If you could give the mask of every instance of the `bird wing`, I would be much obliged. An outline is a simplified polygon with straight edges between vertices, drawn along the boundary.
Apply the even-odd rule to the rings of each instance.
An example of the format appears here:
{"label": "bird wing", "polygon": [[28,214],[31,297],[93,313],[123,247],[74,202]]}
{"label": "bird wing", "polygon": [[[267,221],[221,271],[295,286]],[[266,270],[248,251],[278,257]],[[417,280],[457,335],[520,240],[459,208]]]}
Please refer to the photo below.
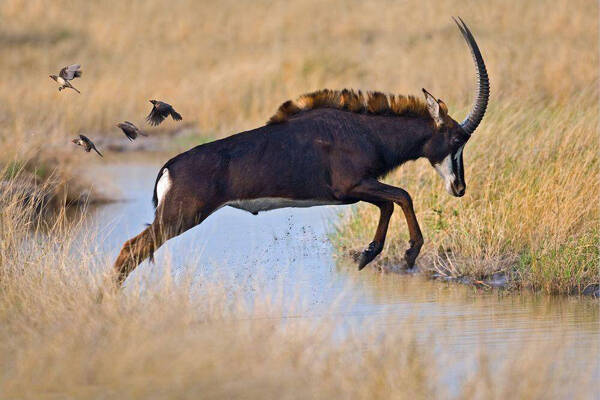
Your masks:
{"label": "bird wing", "polygon": [[89,138],[82,134],[78,135],[80,136],[81,140],[85,142],[87,144],[86,151],[86,152],[90,152],[91,148],[92,149],[102,157],[104,156],[98,151],[98,150],[94,144]]}
{"label": "bird wing", "polygon": [[146,120],[150,125],[155,126],[159,125],[166,117],[169,113],[163,114],[158,108],[154,107],[153,107],[151,111],[147,117]]}
{"label": "bird wing", "polygon": [[146,134],[139,129],[136,125],[131,122],[127,121],[123,122],[128,125],[133,132],[139,135],[143,136],[147,136],[147,134]]}
{"label": "bird wing", "polygon": [[82,134],[79,135],[81,139],[86,145],[86,151],[89,152],[92,147],[93,149],[94,145],[94,144],[89,138]]}
{"label": "bird wing", "polygon": [[126,121],[130,126],[132,130],[133,130],[136,135],[147,136],[147,134],[146,134],[140,130],[137,126],[132,123],[128,121]]}
{"label": "bird wing", "polygon": [[123,132],[127,138],[131,141],[136,137],[135,132],[135,126],[131,126],[133,125],[127,121],[125,121],[125,122],[117,124],[117,125]]}
{"label": "bird wing", "polygon": [[59,76],[66,80],[71,80],[78,77],[81,77],[82,73],[80,64],[72,64],[74,65],[67,66],[61,69],[59,73]]}

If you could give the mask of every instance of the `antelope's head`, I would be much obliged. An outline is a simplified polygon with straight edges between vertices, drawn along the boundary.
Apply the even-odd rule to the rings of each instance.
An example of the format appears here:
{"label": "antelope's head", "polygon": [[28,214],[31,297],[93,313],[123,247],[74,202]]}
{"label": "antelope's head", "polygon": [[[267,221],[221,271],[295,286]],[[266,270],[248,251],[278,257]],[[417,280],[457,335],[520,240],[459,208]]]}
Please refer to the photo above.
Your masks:
{"label": "antelope's head", "polygon": [[471,51],[477,71],[478,86],[475,104],[466,118],[460,124],[448,115],[448,108],[442,100],[436,98],[424,89],[423,90],[426,100],[429,113],[433,120],[434,126],[434,133],[429,141],[424,145],[423,152],[433,166],[444,181],[446,190],[451,194],[457,197],[464,196],[466,185],[464,177],[463,151],[466,144],[484,116],[487,107],[489,96],[489,81],[486,68],[480,51],[471,32],[459,16],[460,22],[454,19],[458,26]]}

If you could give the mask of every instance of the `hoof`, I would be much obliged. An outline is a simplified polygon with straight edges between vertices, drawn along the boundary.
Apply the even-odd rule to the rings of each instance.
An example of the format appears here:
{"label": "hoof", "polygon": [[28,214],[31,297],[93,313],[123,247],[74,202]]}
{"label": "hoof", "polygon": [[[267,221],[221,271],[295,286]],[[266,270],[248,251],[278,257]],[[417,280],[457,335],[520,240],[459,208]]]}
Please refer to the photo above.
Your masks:
{"label": "hoof", "polygon": [[407,269],[411,269],[415,266],[415,261],[420,252],[421,246],[422,245],[416,245],[411,242],[411,246],[405,253],[405,260],[407,264]]}
{"label": "hoof", "polygon": [[383,247],[383,244],[378,242],[371,242],[366,250],[363,251],[358,258],[358,270],[361,270],[377,256],[381,251]]}

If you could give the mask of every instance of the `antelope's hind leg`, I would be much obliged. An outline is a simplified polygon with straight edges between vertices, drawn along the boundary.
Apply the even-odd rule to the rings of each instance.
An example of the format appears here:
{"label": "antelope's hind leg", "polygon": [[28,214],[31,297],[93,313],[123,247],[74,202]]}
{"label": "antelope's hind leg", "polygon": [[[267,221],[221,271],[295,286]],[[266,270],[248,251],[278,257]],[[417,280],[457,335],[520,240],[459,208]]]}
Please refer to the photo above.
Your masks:
{"label": "antelope's hind leg", "polygon": [[121,285],[129,274],[143,261],[147,258],[152,257],[154,251],[160,247],[166,241],[165,237],[160,231],[158,224],[153,223],[135,237],[125,242],[114,264],[113,268],[116,275],[116,279],[117,287]]}
{"label": "antelope's hind leg", "polygon": [[158,206],[154,222],[138,235],[126,242],[125,243],[113,267],[116,274],[116,280],[117,286],[120,286],[131,272],[142,262],[148,258],[152,258],[154,252],[163,244],[168,240],[181,234],[199,224],[217,208],[205,206],[199,207],[187,207],[185,212],[169,213],[163,205]]}
{"label": "antelope's hind leg", "polygon": [[394,203],[391,201],[368,201],[377,206],[380,210],[380,217],[376,232],[373,240],[366,249],[362,252],[358,258],[358,269],[361,270],[377,256],[381,253],[384,245],[390,219],[393,213]]}

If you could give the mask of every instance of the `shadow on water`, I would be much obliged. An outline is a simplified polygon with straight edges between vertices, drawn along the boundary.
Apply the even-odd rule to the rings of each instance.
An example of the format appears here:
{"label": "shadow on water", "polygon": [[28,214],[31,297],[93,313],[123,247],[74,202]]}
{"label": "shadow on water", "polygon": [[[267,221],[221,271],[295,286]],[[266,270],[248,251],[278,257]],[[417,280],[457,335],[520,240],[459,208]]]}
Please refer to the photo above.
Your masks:
{"label": "shadow on water", "polygon": [[[558,341],[571,343],[573,356],[590,367],[597,369],[599,323],[598,302],[594,300],[526,294],[522,295],[508,295],[498,291],[484,292],[473,287],[428,280],[419,275],[382,274],[370,268],[358,273],[355,265],[336,264],[327,234],[342,207],[318,207],[303,209],[281,209],[255,215],[225,206],[199,226],[170,241],[155,254],[156,264],[143,263],[131,276],[133,280],[161,273],[166,265],[170,265],[174,274],[194,272],[198,279],[216,279],[235,286],[245,285],[250,300],[255,294],[276,293],[290,305],[286,318],[310,318],[334,313],[348,325],[368,317],[378,319],[381,330],[397,329],[408,320],[421,337],[439,334],[444,336],[446,345],[440,350],[454,356],[463,354],[472,360],[475,348],[485,347],[501,356],[504,349],[514,343],[552,344]],[[97,185],[102,185],[126,200],[90,209],[89,229],[98,237],[98,252],[109,263],[115,258],[124,241],[140,232],[154,216],[151,201],[153,185],[161,162],[140,162],[133,164],[100,166],[91,173],[107,181],[97,180]]]}

